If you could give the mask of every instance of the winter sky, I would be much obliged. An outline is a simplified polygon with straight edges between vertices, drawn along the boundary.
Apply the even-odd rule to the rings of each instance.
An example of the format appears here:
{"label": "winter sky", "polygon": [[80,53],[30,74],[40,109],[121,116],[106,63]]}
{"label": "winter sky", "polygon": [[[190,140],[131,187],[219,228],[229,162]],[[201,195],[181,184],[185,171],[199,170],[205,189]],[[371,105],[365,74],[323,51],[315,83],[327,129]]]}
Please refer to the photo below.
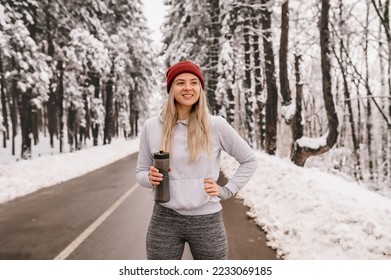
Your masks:
{"label": "winter sky", "polygon": [[151,35],[152,38],[158,47],[159,45],[160,47],[161,43],[162,35],[160,31],[160,27],[163,22],[164,16],[165,7],[163,4],[163,0],[142,0],[144,4],[144,13],[147,20],[147,22],[153,33]]}

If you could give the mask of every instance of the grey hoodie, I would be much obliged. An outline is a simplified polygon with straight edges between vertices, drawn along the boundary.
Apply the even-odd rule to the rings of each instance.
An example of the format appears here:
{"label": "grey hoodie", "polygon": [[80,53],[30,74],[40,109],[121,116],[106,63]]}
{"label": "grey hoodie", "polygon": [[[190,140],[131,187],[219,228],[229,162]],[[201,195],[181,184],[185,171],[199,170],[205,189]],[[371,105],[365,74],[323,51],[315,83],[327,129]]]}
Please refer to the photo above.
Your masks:
{"label": "grey hoodie", "polygon": [[[214,213],[221,210],[220,198],[209,196],[204,189],[204,178],[218,179],[220,171],[220,161],[221,151],[225,151],[236,159],[240,164],[236,172],[224,187],[229,189],[234,194],[248,182],[255,171],[257,166],[257,162],[254,151],[226,121],[223,117],[211,116],[210,120],[212,131],[212,155],[205,152],[195,161],[190,162],[190,156],[187,147],[187,121],[178,121],[176,125],[173,139],[172,150],[170,153],[170,165],[171,171],[169,172],[170,188],[170,202],[160,204],[174,210],[183,215],[201,215]],[[153,154],[159,151],[161,146],[162,140],[163,120],[161,115],[153,118],[148,119],[142,129],[136,175],[139,184],[147,188],[154,189],[148,178],[149,167],[153,164]]]}

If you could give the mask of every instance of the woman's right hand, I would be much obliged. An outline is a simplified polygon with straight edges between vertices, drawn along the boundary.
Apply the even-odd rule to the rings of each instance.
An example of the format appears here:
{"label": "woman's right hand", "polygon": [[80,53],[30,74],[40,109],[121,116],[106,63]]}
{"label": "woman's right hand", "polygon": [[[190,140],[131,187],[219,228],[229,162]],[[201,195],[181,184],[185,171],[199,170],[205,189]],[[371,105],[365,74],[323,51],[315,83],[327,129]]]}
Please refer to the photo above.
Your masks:
{"label": "woman's right hand", "polygon": [[149,175],[149,180],[154,187],[155,187],[160,184],[160,183],[163,179],[163,174],[159,173],[159,171],[156,167],[152,166],[150,166]]}

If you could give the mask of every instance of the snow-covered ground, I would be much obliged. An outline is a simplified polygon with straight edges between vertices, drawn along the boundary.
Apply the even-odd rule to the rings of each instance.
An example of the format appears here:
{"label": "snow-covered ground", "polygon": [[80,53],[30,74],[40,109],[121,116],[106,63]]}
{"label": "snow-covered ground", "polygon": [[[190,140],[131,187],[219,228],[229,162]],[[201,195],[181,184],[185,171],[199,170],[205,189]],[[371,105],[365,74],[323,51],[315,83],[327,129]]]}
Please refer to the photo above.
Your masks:
{"label": "snow-covered ground", "polygon": [[[319,259],[328,260],[341,259],[348,260],[391,259],[391,200],[369,190],[353,182],[348,182],[344,178],[326,173],[314,168],[304,168],[296,166],[288,160],[268,155],[262,152],[257,152],[259,165],[255,175],[248,184],[237,195],[244,200],[244,204],[250,207],[249,215],[267,232],[268,246],[277,249],[278,255],[285,259]],[[223,170],[228,176],[234,172],[236,164],[229,156],[223,162]]]}
{"label": "snow-covered ground", "polygon": [[[259,163],[258,169],[248,185],[237,194],[250,208],[249,214],[267,233],[268,245],[276,249],[280,258],[305,260],[322,259],[343,259],[348,260],[391,259],[391,200],[379,195],[343,178],[320,171],[314,168],[305,168],[297,167],[288,160],[267,155],[261,152],[256,152]],[[95,147],[71,153],[37,157],[33,160],[23,161],[0,165],[0,204],[35,191],[84,174],[122,158],[138,150],[138,140],[127,141],[118,139],[110,145]],[[222,168],[228,177],[235,171],[236,162],[226,154],[223,158]]]}

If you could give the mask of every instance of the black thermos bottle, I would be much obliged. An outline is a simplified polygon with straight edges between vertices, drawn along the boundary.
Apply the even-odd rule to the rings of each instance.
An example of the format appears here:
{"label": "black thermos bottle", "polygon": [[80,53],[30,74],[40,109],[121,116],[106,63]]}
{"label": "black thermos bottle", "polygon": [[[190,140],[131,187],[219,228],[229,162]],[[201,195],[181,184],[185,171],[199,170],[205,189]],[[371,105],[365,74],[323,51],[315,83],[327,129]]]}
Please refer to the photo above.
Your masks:
{"label": "black thermos bottle", "polygon": [[170,199],[169,178],[168,169],[169,171],[169,153],[168,153],[161,150],[158,152],[154,153],[154,165],[159,171],[159,173],[163,174],[163,179],[160,183],[160,184],[155,187],[155,191],[154,200],[159,203],[164,203],[169,201]]}

